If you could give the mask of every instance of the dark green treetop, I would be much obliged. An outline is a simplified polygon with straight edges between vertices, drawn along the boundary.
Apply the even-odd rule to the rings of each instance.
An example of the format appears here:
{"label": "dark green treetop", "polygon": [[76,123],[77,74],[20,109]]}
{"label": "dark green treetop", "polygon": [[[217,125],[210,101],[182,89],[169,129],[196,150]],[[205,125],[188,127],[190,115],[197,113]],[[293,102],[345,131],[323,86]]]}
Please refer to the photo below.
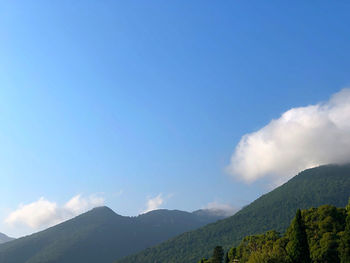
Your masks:
{"label": "dark green treetop", "polygon": [[346,207],[347,214],[346,221],[345,229],[341,236],[339,247],[338,251],[339,251],[340,262],[342,263],[346,263],[350,262],[350,198],[347,206]]}
{"label": "dark green treetop", "polygon": [[228,256],[228,252],[226,252],[225,255],[224,259],[224,263],[229,263],[230,261]]}
{"label": "dark green treetop", "polygon": [[308,263],[311,262],[310,255],[310,254],[305,226],[302,218],[301,211],[302,210],[298,209],[296,215],[296,216],[292,223],[291,228],[289,239],[289,241],[286,247],[286,250],[292,262],[304,263]]}
{"label": "dark green treetop", "polygon": [[221,246],[217,246],[214,248],[213,255],[211,261],[213,263],[222,263],[224,256],[224,251],[222,247]]}

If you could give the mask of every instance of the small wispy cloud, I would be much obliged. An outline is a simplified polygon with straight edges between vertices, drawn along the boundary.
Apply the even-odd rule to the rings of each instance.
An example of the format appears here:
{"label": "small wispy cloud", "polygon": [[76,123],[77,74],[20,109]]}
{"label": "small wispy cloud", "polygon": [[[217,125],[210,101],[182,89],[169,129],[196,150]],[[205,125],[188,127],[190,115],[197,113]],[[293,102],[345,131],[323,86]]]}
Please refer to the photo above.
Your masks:
{"label": "small wispy cloud", "polygon": [[141,213],[146,213],[151,211],[154,210],[161,208],[161,206],[165,203],[165,199],[167,199],[163,197],[162,193],[161,193],[156,196],[152,198],[148,198],[147,202],[146,203],[146,209]]}
{"label": "small wispy cloud", "polygon": [[330,101],[304,107],[293,108],[283,113],[281,117],[272,121],[264,127],[256,132],[244,135],[235,150],[228,168],[229,173],[235,177],[249,183],[261,178],[269,178],[274,185],[278,185],[284,182],[302,170],[324,164],[335,163],[344,163],[350,161],[350,89],[344,89],[330,97]]}
{"label": "small wispy cloud", "polygon": [[118,197],[122,196],[124,192],[125,191],[121,189],[121,190],[118,191],[113,194],[113,196]]}
{"label": "small wispy cloud", "polygon": [[213,211],[214,213],[218,213],[223,215],[226,216],[230,216],[236,213],[239,209],[239,208],[229,205],[230,204],[220,203],[215,201],[207,204],[203,209],[205,209]]}
{"label": "small wispy cloud", "polygon": [[95,207],[100,206],[104,204],[104,198],[94,195],[87,197],[83,197],[80,195],[76,195],[63,205],[59,206],[56,202],[52,202],[42,197],[36,201],[25,205],[21,204],[17,209],[10,213],[6,219],[5,218],[5,223],[11,226],[15,226],[19,225],[26,226],[32,229],[41,229],[52,226],[74,217]]}

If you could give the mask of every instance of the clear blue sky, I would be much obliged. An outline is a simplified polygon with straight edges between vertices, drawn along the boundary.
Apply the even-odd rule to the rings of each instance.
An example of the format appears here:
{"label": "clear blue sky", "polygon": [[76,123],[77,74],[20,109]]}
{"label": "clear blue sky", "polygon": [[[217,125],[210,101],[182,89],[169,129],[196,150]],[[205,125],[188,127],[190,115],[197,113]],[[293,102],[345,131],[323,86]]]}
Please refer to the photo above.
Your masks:
{"label": "clear blue sky", "polygon": [[163,207],[171,209],[194,210],[214,201],[239,206],[246,204],[268,190],[263,181],[248,185],[230,178],[225,171],[235,147],[242,135],[257,130],[289,108],[317,103],[350,84],[350,3],[346,1],[201,1],[10,1],[0,1],[0,219],[20,205],[35,201],[42,197],[62,204],[76,194],[102,194],[107,205],[122,215],[136,215],[144,208],[147,198],[162,194],[168,198]]}

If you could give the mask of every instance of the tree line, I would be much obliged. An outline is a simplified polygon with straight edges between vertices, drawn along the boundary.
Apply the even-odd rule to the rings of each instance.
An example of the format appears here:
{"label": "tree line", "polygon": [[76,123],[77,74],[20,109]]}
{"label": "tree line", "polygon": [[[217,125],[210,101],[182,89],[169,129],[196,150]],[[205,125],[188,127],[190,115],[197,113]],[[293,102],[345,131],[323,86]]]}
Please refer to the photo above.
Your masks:
{"label": "tree line", "polygon": [[350,199],[346,208],[339,208],[329,205],[324,205],[317,208],[311,208],[302,211],[298,209],[295,216],[286,232],[282,235],[276,231],[272,230],[260,235],[253,235],[245,237],[237,247],[231,247],[225,252],[222,246],[215,246],[212,257],[208,259],[202,258],[198,263],[285,263],[350,263]]}

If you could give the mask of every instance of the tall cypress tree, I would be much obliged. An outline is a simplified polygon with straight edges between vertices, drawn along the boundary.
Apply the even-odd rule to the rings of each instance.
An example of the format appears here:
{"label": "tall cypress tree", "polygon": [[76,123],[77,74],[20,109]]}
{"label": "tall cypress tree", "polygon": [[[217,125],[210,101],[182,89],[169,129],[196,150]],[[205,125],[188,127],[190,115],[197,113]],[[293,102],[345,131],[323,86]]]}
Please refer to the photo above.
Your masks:
{"label": "tall cypress tree", "polygon": [[308,244],[306,231],[304,223],[302,218],[300,209],[298,209],[295,217],[291,225],[291,231],[289,234],[289,241],[286,247],[286,250],[292,262],[303,263],[310,263],[311,261],[310,257],[310,253]]}
{"label": "tall cypress tree", "polygon": [[228,256],[228,252],[225,253],[224,263],[229,263],[230,261]]}
{"label": "tall cypress tree", "polygon": [[347,210],[346,224],[344,232],[341,238],[338,251],[339,251],[339,257],[341,261],[341,263],[346,263],[350,262],[350,200],[349,198],[349,202],[346,208]]}
{"label": "tall cypress tree", "polygon": [[213,263],[222,263],[224,256],[224,252],[222,247],[221,246],[217,246],[214,248],[213,255],[211,261]]}

